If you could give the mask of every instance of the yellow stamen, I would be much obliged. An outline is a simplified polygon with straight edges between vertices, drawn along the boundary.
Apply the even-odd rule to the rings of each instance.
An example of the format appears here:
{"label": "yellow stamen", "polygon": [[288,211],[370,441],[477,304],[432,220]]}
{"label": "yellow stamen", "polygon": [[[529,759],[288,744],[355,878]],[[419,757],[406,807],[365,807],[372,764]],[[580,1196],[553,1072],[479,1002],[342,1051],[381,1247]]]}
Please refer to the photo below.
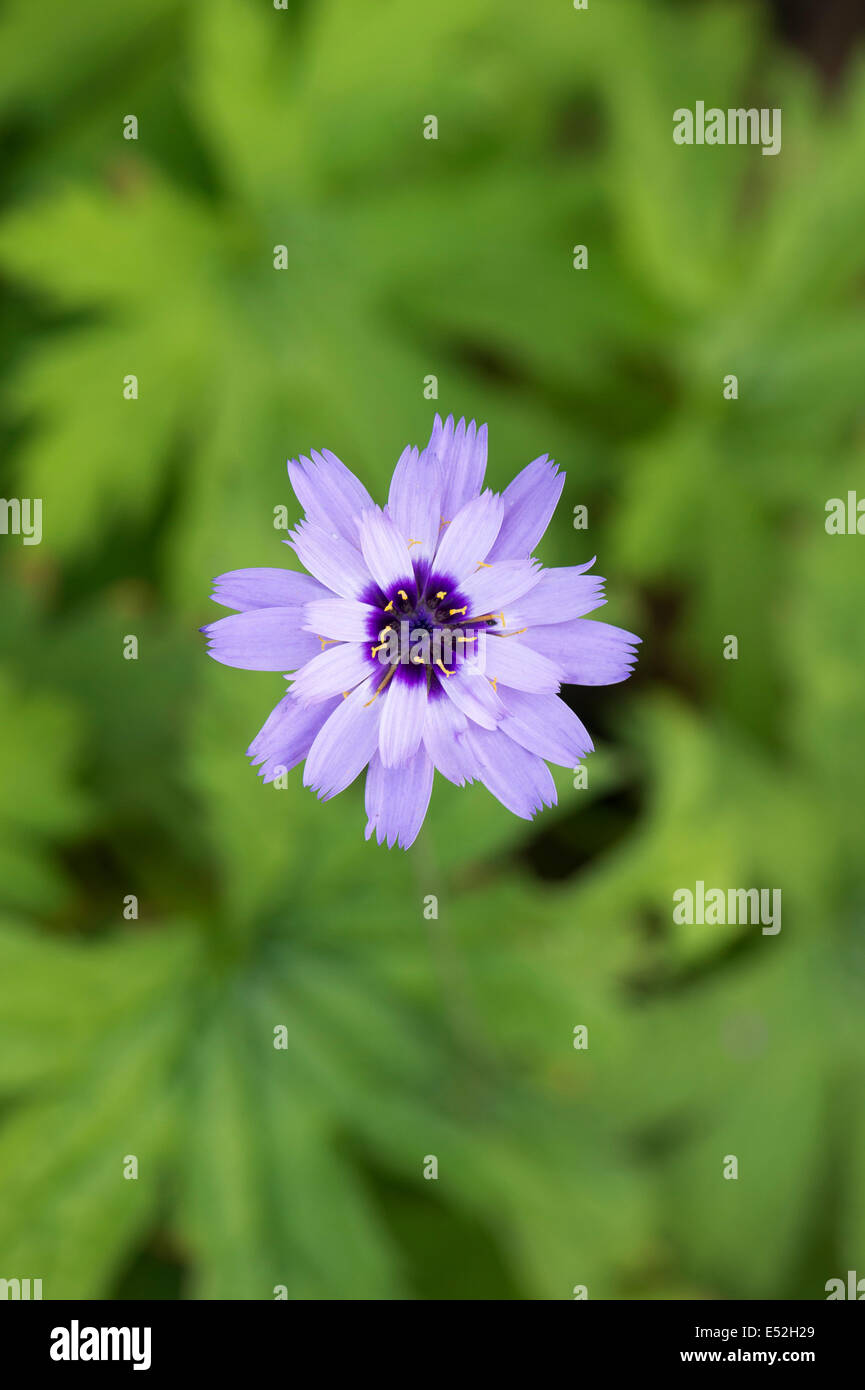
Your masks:
{"label": "yellow stamen", "polygon": [[475,641],[477,637],[477,634],[473,634],[470,636],[457,636],[454,641],[467,643]]}
{"label": "yellow stamen", "polygon": [[378,652],[386,647],[389,644],[385,641],[380,643],[380,644],[371,648],[371,656],[375,656]]}
{"label": "yellow stamen", "polygon": [[493,566],[490,563],[486,562],[476,562],[478,568],[489,568]]}
{"label": "yellow stamen", "polygon": [[393,630],[392,625],[387,625],[378,633],[379,640],[384,640],[385,634]]}
{"label": "yellow stamen", "polygon": [[497,693],[497,678],[491,678],[490,682],[493,688],[495,693]]}
{"label": "yellow stamen", "polygon": [[498,634],[504,637],[509,637],[523,633],[527,631],[527,627],[513,631],[500,634]]}
{"label": "yellow stamen", "polygon": [[422,544],[422,541],[417,539],[409,539],[407,542],[407,547],[409,548],[416,544]]}
{"label": "yellow stamen", "polygon": [[398,596],[402,598],[404,601],[408,601],[408,596],[406,592],[401,588],[398,592]]}
{"label": "yellow stamen", "polygon": [[453,608],[449,610],[449,615],[452,616],[456,614],[460,614],[465,615],[467,612],[467,606],[463,606],[462,608]]}
{"label": "yellow stamen", "polygon": [[391,664],[390,669],[376,690],[372,698],[364,703],[363,707],[367,707],[372,704],[396,672],[396,664]]}
{"label": "yellow stamen", "polygon": [[438,591],[435,596],[438,599],[443,601],[446,596],[446,591]]}
{"label": "yellow stamen", "polygon": [[384,610],[386,612],[393,610],[393,601],[389,601]]}
{"label": "yellow stamen", "polygon": [[439,658],[434,664],[440,668],[446,677],[450,677],[456,673],[454,672],[447,671],[440,659]]}

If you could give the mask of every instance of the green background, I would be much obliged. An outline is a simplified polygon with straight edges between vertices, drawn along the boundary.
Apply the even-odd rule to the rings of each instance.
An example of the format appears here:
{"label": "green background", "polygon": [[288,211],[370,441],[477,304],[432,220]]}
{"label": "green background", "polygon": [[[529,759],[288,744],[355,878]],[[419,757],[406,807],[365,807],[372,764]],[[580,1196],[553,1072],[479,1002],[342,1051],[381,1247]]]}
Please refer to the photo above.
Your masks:
{"label": "green background", "polygon": [[[833,84],[777,34],[763,5],[487,0],[289,0],[285,12],[262,0],[44,6],[13,0],[0,13],[0,75],[3,495],[44,499],[42,546],[0,535],[0,1277],[42,1277],[45,1297],[271,1298],[278,1284],[293,1298],[569,1299],[581,1283],[592,1298],[824,1298],[825,1280],[865,1266],[865,1115],[862,615],[864,539],[825,533],[825,502],[865,483],[862,366],[865,349],[865,67],[853,49]],[[361,782],[332,802],[258,783],[243,752],[284,689],[281,678],[212,664],[196,629],[220,614],[207,600],[211,577],[235,567],[292,563],[272,509],[289,506],[286,456],[330,446],[381,499],[402,446],[426,443],[435,409],[490,422],[489,482],[497,488],[544,450],[568,471],[564,496],[539,553],[546,564],[577,565],[597,554],[611,602],[596,615],[642,634],[641,662],[627,684],[569,693],[597,742],[584,789],[558,769],[559,806],[531,824],[513,818],[479,786],[460,791],[437,779],[426,829],[408,855],[364,843]],[[671,113],[696,102],[783,108],[783,149],[675,147]],[[696,883],[783,890],[783,931],[672,924],[672,893]],[[121,138],[126,114],[139,117],[138,142]],[[739,400],[722,398],[725,374],[738,375]],[[125,635],[139,637],[139,660],[123,660]],[[589,269],[572,268],[574,245],[588,246]],[[274,245],[288,246],[288,270],[273,270]],[[424,1156],[438,1156],[438,1181],[423,1180]],[[127,1154],[139,1157],[139,1180],[122,1179]],[[722,659],[726,635],[738,636],[739,660]],[[575,1025],[589,1027],[589,1049],[573,1049]],[[722,1179],[727,1154],[738,1156],[739,1180]],[[140,381],[138,401],[122,398],[127,373]],[[128,894],[139,897],[139,920],[122,919]]]}

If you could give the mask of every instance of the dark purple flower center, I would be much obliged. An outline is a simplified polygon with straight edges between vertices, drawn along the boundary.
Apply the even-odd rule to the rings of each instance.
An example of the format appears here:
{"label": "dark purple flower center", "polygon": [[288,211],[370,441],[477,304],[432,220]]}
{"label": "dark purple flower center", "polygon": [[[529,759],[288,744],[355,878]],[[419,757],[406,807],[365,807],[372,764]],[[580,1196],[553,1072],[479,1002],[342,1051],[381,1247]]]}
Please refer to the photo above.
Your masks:
{"label": "dark purple flower center", "polygon": [[497,621],[498,615],[488,613],[472,614],[468,600],[447,576],[433,575],[425,578],[412,577],[386,594],[377,589],[364,598],[377,611],[369,626],[370,656],[382,664],[386,679],[399,672],[401,678],[425,680],[432,691],[441,680],[452,676],[461,662],[478,657],[478,637]]}

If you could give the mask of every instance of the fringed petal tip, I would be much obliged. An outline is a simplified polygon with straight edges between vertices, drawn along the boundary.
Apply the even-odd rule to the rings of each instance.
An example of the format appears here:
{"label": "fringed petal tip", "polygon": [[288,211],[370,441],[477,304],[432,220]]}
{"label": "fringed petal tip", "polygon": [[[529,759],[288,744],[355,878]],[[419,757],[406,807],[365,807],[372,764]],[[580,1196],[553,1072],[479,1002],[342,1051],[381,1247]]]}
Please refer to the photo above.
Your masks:
{"label": "fringed petal tip", "polygon": [[378,844],[386,843],[389,850],[396,845],[405,850],[409,849],[416,839],[424,820],[430,799],[434,774],[433,762],[424,748],[420,747],[404,765],[398,768],[386,767],[378,753],[371,758],[366,778],[365,803],[368,819],[365,836],[368,840],[374,832]]}

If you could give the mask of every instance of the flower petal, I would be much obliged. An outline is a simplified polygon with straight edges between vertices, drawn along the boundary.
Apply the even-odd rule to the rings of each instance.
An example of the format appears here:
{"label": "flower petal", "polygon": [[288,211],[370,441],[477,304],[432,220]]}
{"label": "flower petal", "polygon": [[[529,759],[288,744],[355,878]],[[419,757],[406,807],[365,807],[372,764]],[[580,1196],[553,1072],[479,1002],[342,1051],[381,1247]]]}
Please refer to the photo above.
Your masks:
{"label": "flower petal", "polygon": [[408,673],[397,668],[394,678],[390,680],[388,688],[382,695],[383,705],[379,730],[379,749],[382,762],[386,767],[402,767],[415,755],[422,737],[427,700],[427,688],[425,679],[417,678],[416,673]]}
{"label": "flower petal", "polygon": [[353,599],[332,597],[325,597],[305,604],[302,615],[304,629],[327,639],[365,643],[370,640],[371,624],[376,618],[377,609]]}
{"label": "flower petal", "polygon": [[441,489],[436,460],[419,456],[417,448],[406,448],[396,465],[390,486],[387,511],[405,542],[419,541],[418,546],[410,545],[411,560],[429,562],[434,555],[441,524]]}
{"label": "flower petal", "polygon": [[516,628],[525,626],[550,625],[579,617],[606,603],[603,591],[604,580],[601,576],[583,573],[587,566],[548,569],[543,571],[537,584],[510,607],[505,603],[506,626]]}
{"label": "flower petal", "polygon": [[474,778],[475,764],[467,748],[458,738],[469,727],[467,718],[452,701],[440,697],[428,699],[423,734],[423,743],[437,770],[448,780],[460,787]]}
{"label": "flower petal", "polygon": [[303,456],[298,460],[289,460],[287,466],[292,487],[309,520],[331,535],[335,531],[352,544],[357,544],[359,514],[365,509],[373,505],[373,501],[364,485],[330,450],[312,451],[311,459]]}
{"label": "flower petal", "polygon": [[556,694],[563,680],[561,669],[552,660],[523,644],[523,634],[510,637],[487,634],[484,638],[480,653],[480,664],[486,677],[508,687],[537,694]]}
{"label": "flower petal", "polygon": [[372,508],[363,513],[360,524],[360,541],[364,559],[369,570],[376,582],[384,592],[389,594],[400,585],[405,586],[412,581],[413,569],[410,555],[406,542],[393,520],[379,508]]}
{"label": "flower petal", "polygon": [[230,615],[200,629],[207,636],[209,654],[217,661],[226,665],[251,670],[282,671],[303,665],[314,655],[317,647],[316,638],[302,629],[302,609],[298,606],[255,609]]}
{"label": "flower petal", "polygon": [[502,732],[525,748],[551,763],[572,768],[593,749],[592,739],[578,717],[560,697],[555,695],[530,695],[514,689],[503,689],[501,698],[507,712],[499,727]]}
{"label": "flower petal", "polygon": [[525,557],[530,554],[546,530],[564,486],[565,474],[557,471],[555,464],[545,454],[527,465],[510,483],[503,494],[504,518],[494,546],[487,557],[490,561]]}
{"label": "flower petal", "polygon": [[469,614],[478,616],[490,612],[498,613],[513,602],[534,589],[544,573],[536,561],[526,559],[492,564],[478,570],[468,578],[460,581],[460,592],[469,602]]}
{"label": "flower petal", "polygon": [[412,759],[402,768],[387,768],[377,753],[372,756],[366,778],[365,802],[368,819],[365,835],[368,840],[374,831],[379,845],[385,841],[390,849],[396,843],[406,850],[414,842],[423,822],[429,803],[433,781],[433,764],[424,748],[419,748]]}
{"label": "flower petal", "polygon": [[247,750],[247,754],[254,765],[260,765],[258,774],[266,782],[272,782],[278,775],[291,769],[305,758],[316,735],[339,702],[335,699],[307,707],[302,706],[289,692],[271,713]]}
{"label": "flower petal", "polygon": [[333,536],[319,526],[309,521],[301,521],[290,534],[289,544],[307,570],[329,590],[346,598],[358,598],[369,590],[372,581],[359,550],[342,538]]}
{"label": "flower petal", "polygon": [[642,640],[633,634],[607,623],[590,619],[576,618],[567,622],[530,628],[523,638],[526,644],[553,661],[561,668],[563,682],[584,685],[603,685],[622,681],[631,673],[636,660],[635,646]]}
{"label": "flower petal", "polygon": [[450,677],[440,677],[440,686],[461,712],[470,720],[488,729],[494,729],[505,712],[501,701],[485,676],[467,664],[460,664]]}
{"label": "flower petal", "polygon": [[241,611],[271,607],[283,607],[303,604],[315,598],[325,597],[328,591],[309,574],[281,568],[262,568],[235,569],[214,579],[213,600],[223,606]]}
{"label": "flower petal", "polygon": [[424,455],[438,464],[442,484],[441,503],[441,516],[451,519],[464,504],[479,495],[483,481],[487,457],[487,425],[477,428],[473,420],[467,427],[464,418],[455,426],[451,415],[444,424],[436,414],[431,436]]}
{"label": "flower petal", "polygon": [[291,688],[292,696],[306,706],[351,690],[374,674],[375,664],[370,658],[365,645],[354,643],[342,643],[320,651],[298,671]]}
{"label": "flower petal", "polygon": [[434,562],[435,573],[448,576],[458,583],[474,573],[479,563],[485,560],[502,523],[503,509],[502,497],[488,490],[479,497],[467,502],[453,517],[443,529]]}
{"label": "flower petal", "polygon": [[512,813],[525,819],[531,819],[542,807],[555,805],[557,800],[556,788],[551,773],[541,758],[527,750],[499,730],[490,731],[471,725],[460,738],[468,745],[478,764],[478,775],[490,792]]}
{"label": "flower petal", "polygon": [[375,683],[370,679],[354,689],[345,699],[339,702],[313,741],[304,767],[303,784],[316,790],[319,799],[328,799],[345,789],[357,776],[376,751],[381,702],[373,699]]}

